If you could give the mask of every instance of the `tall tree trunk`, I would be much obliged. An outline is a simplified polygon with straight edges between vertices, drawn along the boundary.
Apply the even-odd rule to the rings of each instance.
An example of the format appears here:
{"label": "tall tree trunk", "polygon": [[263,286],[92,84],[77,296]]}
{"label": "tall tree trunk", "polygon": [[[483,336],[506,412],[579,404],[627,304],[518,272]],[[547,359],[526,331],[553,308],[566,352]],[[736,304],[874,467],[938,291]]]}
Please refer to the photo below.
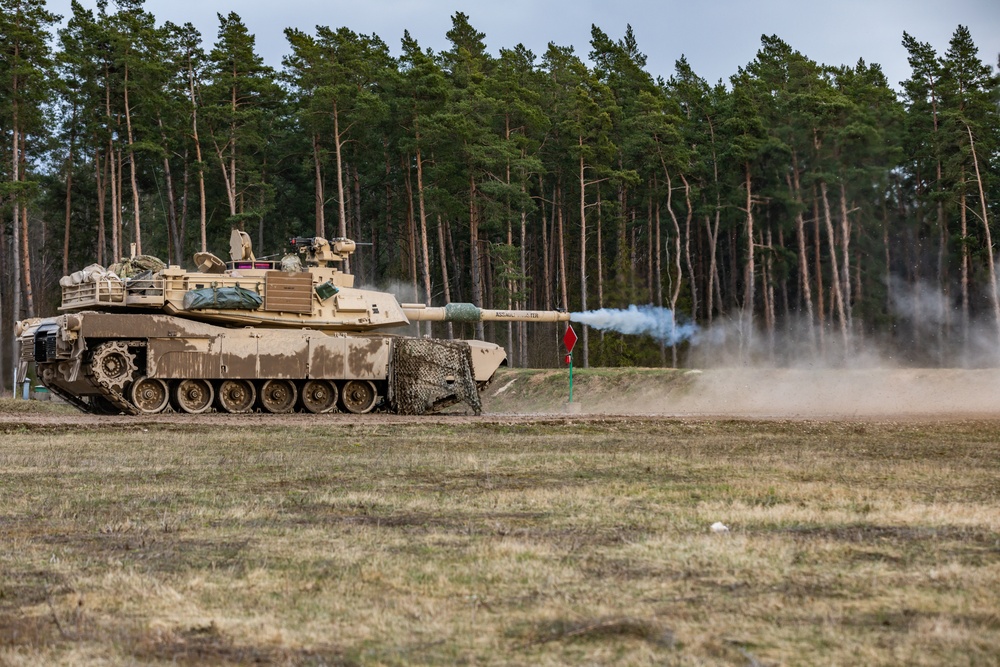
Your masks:
{"label": "tall tree trunk", "polygon": [[[21,207],[21,244],[23,275],[23,281],[25,300],[25,308],[27,317],[31,318],[35,317],[35,313],[31,264],[31,259],[28,226],[28,208],[26,205]],[[26,176],[22,172],[22,180]]]}
{"label": "tall tree trunk", "polygon": [[[598,278],[597,297],[598,301],[597,306],[600,309],[604,307],[604,282],[603,259],[603,232],[602,209],[602,201],[599,188],[598,188],[596,232],[596,236],[597,254],[596,252]],[[602,332],[602,341],[603,339],[603,330]]]}
{"label": "tall tree trunk", "polygon": [[[545,309],[551,310],[552,306],[552,289],[550,258],[552,256],[551,245],[548,237],[546,221],[544,194],[540,195],[541,217],[542,247],[543,265],[544,305]],[[539,174],[539,192],[544,193],[544,186],[543,177]],[[553,222],[554,222],[555,210],[554,205],[552,211]],[[553,189],[553,203],[555,199],[555,192]]]}
{"label": "tall tree trunk", "polygon": [[123,154],[120,145],[116,151],[117,171],[117,191],[118,199],[116,209],[118,216],[118,258],[124,257],[124,246],[125,242],[124,235],[124,221],[123,223],[124,207],[123,201],[124,193],[124,169]]}
{"label": "tall tree trunk", "polygon": [[[676,327],[676,308],[682,285],[681,227],[672,204],[672,180],[669,171],[664,170],[667,188],[667,209],[674,228],[673,242],[674,273],[668,272],[671,284],[670,303],[671,330]],[[676,369],[678,360],[677,341],[673,340],[671,344],[672,367]]]}
{"label": "tall tree trunk", "polygon": [[[939,145],[939,125],[938,94],[936,82],[931,82],[930,88],[932,109],[933,127],[933,140],[937,154],[935,187],[937,191],[936,206],[937,225],[939,230],[939,244],[938,273],[939,287],[945,304],[950,304],[948,273],[948,233],[943,194],[944,187],[943,168]],[[950,306],[944,308],[943,317],[939,320],[938,337],[938,351],[942,350],[944,343],[944,330],[950,317]]]}
{"label": "tall tree trunk", "polygon": [[562,307],[569,311],[567,276],[566,268],[565,239],[563,219],[562,200],[562,194],[561,187],[557,187],[556,211],[557,215],[558,251],[558,261],[559,279],[561,291]]}
{"label": "tall tree trunk", "polygon": [[[237,89],[235,83],[231,89],[231,96],[230,107],[232,120],[230,124],[230,135],[228,144],[229,158],[228,180],[227,184],[229,195],[231,214],[234,217],[238,211],[236,207],[237,185],[237,144],[235,119],[238,106]],[[237,79],[238,73],[236,69],[235,59],[234,61],[232,74],[234,83]],[[243,221],[241,217],[239,225],[240,230],[243,230]]]}
{"label": "tall tree trunk", "polygon": [[[404,155],[403,159],[406,172],[405,184],[407,195],[407,255],[409,274],[412,290],[412,301],[419,301],[417,281],[417,261],[415,211],[413,199],[412,174],[410,155]],[[417,327],[419,333],[419,323]]]}
{"label": "tall tree trunk", "polygon": [[195,80],[192,60],[189,53],[188,61],[188,72],[189,94],[191,105],[192,129],[192,138],[195,148],[195,154],[197,166],[199,190],[200,226],[200,252],[207,252],[207,209],[205,193],[204,165],[202,155],[198,130],[197,103],[195,88]]}
{"label": "tall tree trunk", "polygon": [[801,193],[797,156],[794,152],[792,157],[793,163],[792,178],[785,177],[793,198],[798,205],[798,211],[796,217],[796,232],[798,244],[800,279],[800,291],[805,303],[810,342],[815,348],[815,323],[813,311],[813,304],[806,249],[803,209],[804,205]]}
{"label": "tall tree trunk", "polygon": [[133,136],[129,98],[129,70],[127,65],[124,70],[124,85],[123,90],[130,169],[130,183],[132,192],[133,208],[134,237],[137,255],[142,253],[139,199],[139,190],[138,192]]}
{"label": "tall tree trunk", "polygon": [[[662,241],[662,225],[659,195],[657,195],[654,207],[655,229],[657,248],[657,305],[662,308],[664,302],[663,291],[664,276],[663,275],[663,264],[669,265],[669,254],[666,250],[665,244]],[[666,366],[666,348],[665,341],[659,340],[660,366]],[[665,262],[661,262],[664,252],[666,255]],[[658,191],[654,178],[654,192]],[[669,267],[666,274],[669,282]]]}
{"label": "tall tree trunk", "polygon": [[[448,263],[446,255],[446,249],[444,227],[440,213],[437,216],[437,227],[438,241],[440,252],[440,260],[444,298],[446,304],[451,303],[451,294],[448,270]],[[446,324],[447,337],[450,340],[454,338],[453,322],[449,321]]]}
{"label": "tall tree trunk", "polygon": [[631,299],[632,301],[637,294],[636,279],[637,254],[636,231],[637,229],[635,223],[636,213],[634,208],[631,208],[629,213],[631,218],[631,237],[629,245],[629,284]]}
{"label": "tall tree trunk", "polygon": [[743,307],[741,315],[742,329],[741,342],[744,352],[751,349],[754,321],[755,281],[756,274],[755,263],[753,203],[752,194],[751,168],[749,163],[744,163],[746,199],[746,217],[747,257],[745,267],[745,277]]}
{"label": "tall tree trunk", "polygon": [[[353,216],[354,225],[352,234],[357,234],[352,238],[359,239],[365,238],[362,233],[361,212],[361,186],[359,173],[356,165],[351,165],[351,170],[354,196]],[[356,252],[353,271],[363,282],[367,279],[367,275],[365,271],[365,254]]]}
{"label": "tall tree trunk", "polygon": [[[580,220],[581,237],[580,242],[580,272],[581,304],[580,311],[587,312],[587,294],[588,290],[587,277],[587,252],[586,209],[585,194],[586,190],[585,171],[585,164],[583,154],[583,138],[580,134],[579,139],[580,158],[579,156]],[[582,350],[581,364],[583,368],[589,368],[589,334],[587,325],[583,325],[580,342]]]}
{"label": "tall tree trunk", "polygon": [[[342,139],[339,128],[339,114],[337,102],[333,100],[332,116],[334,123],[334,143],[337,174],[338,202],[339,225],[338,232],[338,236],[343,237],[347,237],[347,223],[345,205],[345,196],[343,178],[342,155]],[[344,272],[350,272],[351,271],[349,258],[344,261]]]}
{"label": "tall tree trunk", "polygon": [[[445,232],[448,248],[448,252],[451,265],[458,275],[464,275],[464,264],[458,260],[460,256],[457,251],[450,223],[445,219]],[[465,301],[461,280],[457,280],[455,287],[455,295],[456,301],[461,302]]]}
{"label": "tall tree trunk", "polygon": [[182,161],[183,167],[181,201],[181,209],[179,221],[179,239],[181,246],[179,250],[179,258],[182,263],[186,252],[187,229],[189,202],[190,186],[190,173],[189,148],[185,145]]}
{"label": "tall tree trunk", "polygon": [[109,160],[105,157],[102,167],[101,156],[101,150],[95,147],[94,157],[98,220],[97,259],[97,263],[102,266],[105,266],[104,256],[106,248],[105,213],[106,202],[107,174]]}
{"label": "tall tree trunk", "polygon": [[981,217],[984,229],[985,243],[987,251],[987,261],[990,289],[990,301],[996,322],[998,337],[1000,337],[1000,297],[998,293],[997,279],[988,213],[988,209],[984,187],[979,167],[974,138],[970,126],[966,124],[968,134],[981,207]]}
{"label": "tall tree trunk", "polygon": [[[775,349],[775,328],[776,320],[773,272],[774,253],[772,232],[769,227],[766,232],[766,240],[761,238],[761,244],[765,249],[764,265],[762,270],[763,282],[763,292],[765,307],[765,319],[768,336],[769,355],[773,362]],[[765,236],[762,231],[761,237]]]}
{"label": "tall tree trunk", "polygon": [[961,245],[961,303],[963,343],[967,345],[969,340],[970,311],[969,306],[969,276],[970,262],[968,240],[967,202],[965,188],[965,170],[964,165],[961,170],[959,201]]}
{"label": "tall tree trunk", "polygon": [[647,221],[646,230],[647,252],[646,262],[648,295],[648,303],[652,304],[656,301],[655,278],[654,255],[655,250],[654,245],[653,219],[652,212],[652,202],[651,197],[647,197]]}
{"label": "tall tree trunk", "polygon": [[[716,208],[715,217],[715,225],[712,224],[712,219],[709,214],[705,214],[704,220],[708,242],[709,259],[708,284],[706,291],[706,317],[709,325],[713,323],[715,303],[722,304],[721,295],[720,278],[718,272],[717,250],[720,212]],[[659,244],[659,236],[657,231],[657,241]]]}
{"label": "tall tree trunk", "polygon": [[[657,196],[654,227],[655,247],[654,259],[655,269],[655,294],[656,304],[659,308],[663,306],[663,282],[662,259],[663,246],[662,241],[662,228],[659,213],[659,201]],[[654,176],[653,187],[653,194],[650,195],[651,199],[650,206],[650,218],[654,217],[652,209],[652,199],[658,190],[657,176]]]}
{"label": "tall tree trunk", "polygon": [[697,275],[696,277],[691,251],[691,245],[693,208],[691,198],[691,190],[690,185],[684,174],[679,174],[684,185],[685,201],[686,206],[684,251],[686,264],[689,277],[689,284],[691,295],[691,316],[693,321],[697,319],[699,301],[698,294]]}
{"label": "tall tree trunk", "polygon": [[709,326],[713,320],[713,306],[712,302],[713,284],[716,291],[716,301],[721,309],[723,303],[721,289],[721,276],[719,275],[717,258],[718,236],[720,227],[722,206],[721,201],[721,192],[719,186],[718,161],[715,145],[714,124],[710,116],[706,116],[710,133],[713,173],[713,182],[716,200],[715,204],[714,227],[709,224],[709,218],[707,214],[705,219],[709,240],[710,259],[707,315]]}
{"label": "tall tree trunk", "polygon": [[850,276],[850,253],[851,227],[848,210],[845,184],[841,181],[839,190],[840,200],[842,248],[843,266],[843,293],[844,309],[846,317],[846,325],[849,332],[853,332],[853,317],[851,301]]}
{"label": "tall tree trunk", "polygon": [[[11,252],[12,296],[12,317],[13,323],[9,330],[14,332],[14,325],[21,319],[22,265],[19,260],[21,235],[20,216],[20,194],[18,190],[20,183],[20,140],[19,111],[17,101],[17,94],[18,80],[16,74],[13,78],[11,94],[13,99],[12,110],[12,163],[11,180],[14,190],[12,194],[12,229]],[[18,369],[20,360],[17,342],[12,342],[11,359],[12,369]],[[18,56],[18,47],[15,43],[15,61]],[[16,379],[13,394],[17,392]]]}
{"label": "tall tree trunk", "polygon": [[106,129],[109,135],[107,160],[109,165],[110,174],[109,174],[111,189],[112,236],[110,264],[117,261],[121,258],[120,221],[121,209],[118,195],[119,183],[117,176],[116,155],[114,145],[114,117],[111,112],[110,101],[110,73],[109,64],[105,60],[104,67],[104,83],[105,121]]}
{"label": "tall tree trunk", "polygon": [[[8,258],[6,232],[6,225],[0,222],[0,328],[0,377],[0,397],[4,394],[7,379],[12,376],[7,369],[8,359],[14,360],[7,356],[7,343],[9,339],[12,348],[17,350],[17,344],[12,335],[8,339],[7,331],[14,332],[14,325],[8,326],[4,318],[4,305],[8,291],[5,278],[10,274],[9,268],[11,263]],[[16,315],[12,319],[15,324],[17,320]]]}
{"label": "tall tree trunk", "polygon": [[803,213],[798,171],[795,159],[793,155],[793,168],[794,182],[791,176],[785,176],[793,200],[799,205],[795,220],[799,267],[799,288],[805,305],[809,339],[811,346],[815,349],[816,342],[815,333],[815,325],[808,263],[807,259]]}
{"label": "tall tree trunk", "polygon": [[844,303],[844,297],[841,287],[841,280],[836,251],[835,234],[830,210],[827,186],[826,181],[820,181],[819,185],[822,200],[824,216],[830,252],[831,280],[831,288],[833,304],[836,308],[841,332],[843,351],[845,358],[849,351],[849,342]]}
{"label": "tall tree trunk", "polygon": [[[502,260],[506,276],[505,281],[505,286],[507,294],[507,307],[509,310],[514,308],[513,296],[514,294],[514,282],[512,276],[513,270],[509,258],[506,254]],[[516,366],[516,349],[514,338],[514,325],[512,321],[507,321],[507,358],[511,366]],[[507,229],[506,242],[508,249],[513,248],[513,235],[511,213],[508,207],[506,214]],[[509,166],[507,172],[507,185],[510,186],[510,181]]]}
{"label": "tall tree trunk", "polygon": [[[519,306],[522,310],[527,307],[525,300],[528,293],[528,286],[526,254],[527,233],[527,212],[522,209],[520,216],[520,249],[520,293]],[[527,346],[527,328],[525,322],[518,322],[518,335],[520,354],[520,367],[524,368],[528,367]],[[522,179],[522,196],[526,193]]]}
{"label": "tall tree trunk", "polygon": [[120,202],[118,195],[120,181],[118,175],[120,168],[116,163],[116,152],[113,144],[113,140],[109,140],[109,154],[108,158],[110,165],[111,204],[112,222],[112,254],[111,263],[121,260],[121,241],[120,234],[121,230],[120,215],[121,213]]}
{"label": "tall tree trunk", "polygon": [[[481,258],[479,244],[479,224],[478,209],[476,205],[477,193],[477,186],[474,175],[470,173],[469,182],[469,214],[470,236],[470,259],[472,298],[474,305],[482,308],[483,302]],[[476,338],[480,340],[485,340],[485,333],[482,321],[478,321],[475,326]]]}
{"label": "tall tree trunk", "polygon": [[[419,216],[422,265],[422,277],[425,299],[425,303],[430,307],[432,296],[431,286],[430,261],[423,181],[422,154],[419,146],[420,136],[418,131],[417,136],[418,145],[416,153],[417,186],[418,194]],[[427,334],[431,334],[431,323],[427,322]]]}
{"label": "tall tree trunk", "polygon": [[[237,213],[236,170],[237,163],[236,154],[236,129],[235,122],[231,122],[229,128],[229,136],[225,144],[220,146],[215,137],[211,137],[224,182],[230,217],[235,217]],[[231,91],[231,111],[235,116],[237,105],[237,92],[235,86]],[[243,230],[242,220],[238,227]]]}
{"label": "tall tree trunk", "polygon": [[316,236],[326,238],[325,227],[325,217],[324,213],[325,203],[325,197],[323,184],[319,140],[319,135],[314,131],[312,141],[314,167],[315,213],[315,232]]}
{"label": "tall tree trunk", "polygon": [[824,303],[825,295],[824,290],[821,257],[821,221],[819,211],[819,198],[814,184],[813,189],[813,218],[815,223],[813,229],[814,239],[814,264],[817,284],[816,297],[820,354],[825,357],[826,352],[825,343],[825,308]]}
{"label": "tall tree trunk", "polygon": [[70,133],[68,150],[66,164],[66,187],[65,206],[62,263],[62,274],[68,276],[71,221],[72,203],[72,182],[74,163],[75,134],[77,110],[74,104],[72,115],[72,129]]}
{"label": "tall tree trunk", "polygon": [[173,258],[175,263],[179,264],[183,263],[183,253],[184,249],[177,217],[175,195],[169,157],[167,149],[167,138],[161,116],[158,112],[157,121],[164,148],[163,164],[167,195],[168,215],[168,226],[174,252]]}

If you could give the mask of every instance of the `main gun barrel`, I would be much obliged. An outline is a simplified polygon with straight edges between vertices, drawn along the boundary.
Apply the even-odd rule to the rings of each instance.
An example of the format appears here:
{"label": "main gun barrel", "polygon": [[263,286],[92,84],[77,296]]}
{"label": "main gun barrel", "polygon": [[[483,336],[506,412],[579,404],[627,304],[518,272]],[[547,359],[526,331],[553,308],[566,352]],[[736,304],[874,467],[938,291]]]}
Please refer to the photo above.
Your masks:
{"label": "main gun barrel", "polygon": [[496,310],[482,309],[470,303],[451,303],[443,307],[429,307],[422,304],[400,304],[403,312],[410,321],[448,321],[452,322],[507,321],[555,322],[569,321],[571,315],[567,312],[543,310]]}

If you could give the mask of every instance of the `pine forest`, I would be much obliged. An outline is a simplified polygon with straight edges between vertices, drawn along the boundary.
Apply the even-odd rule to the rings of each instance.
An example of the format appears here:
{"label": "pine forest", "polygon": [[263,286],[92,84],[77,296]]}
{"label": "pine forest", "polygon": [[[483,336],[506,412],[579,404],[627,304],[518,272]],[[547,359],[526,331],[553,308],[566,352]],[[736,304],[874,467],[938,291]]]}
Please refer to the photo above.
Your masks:
{"label": "pine forest", "polygon": [[[232,227],[249,232],[258,256],[283,253],[291,236],[350,237],[360,244],[350,263],[358,284],[391,290],[402,300],[428,303],[469,302],[488,308],[566,309],[574,312],[651,306],[672,319],[660,334],[636,336],[578,326],[577,366],[684,366],[730,363],[853,365],[873,351],[896,364],[919,366],[993,366],[1000,362],[1000,298],[994,249],[1000,205],[1000,78],[978,52],[970,28],[958,25],[943,53],[904,31],[911,75],[904,83],[889,82],[876,63],[821,64],[774,36],[762,36],[756,57],[725,80],[707,81],[680,55],[672,72],[650,72],[630,26],[614,35],[594,26],[585,49],[551,44],[540,54],[519,45],[491,46],[464,13],[453,14],[447,49],[434,53],[405,32],[395,45],[344,27],[286,28],[286,56],[272,67],[264,62],[239,14],[219,15],[217,35],[159,20],[138,0],[101,1],[94,11],[74,2],[69,17],[55,16],[41,0],[0,0],[0,373],[11,377],[15,321],[58,314],[60,277],[94,262],[106,266],[134,250],[192,269],[192,253],[207,250],[225,255]],[[563,328],[548,324],[435,325],[420,334],[485,338],[506,346],[511,366],[559,366]]]}

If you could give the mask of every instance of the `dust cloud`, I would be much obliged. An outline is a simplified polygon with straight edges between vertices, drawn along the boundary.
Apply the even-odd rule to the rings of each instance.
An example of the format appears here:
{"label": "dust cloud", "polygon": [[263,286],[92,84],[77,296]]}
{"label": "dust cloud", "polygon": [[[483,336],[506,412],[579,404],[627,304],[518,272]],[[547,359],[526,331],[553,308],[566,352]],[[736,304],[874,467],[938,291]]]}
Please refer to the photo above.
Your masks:
{"label": "dust cloud", "polygon": [[733,368],[689,372],[682,382],[661,386],[638,384],[620,395],[588,396],[578,391],[584,412],[663,415],[809,419],[847,418],[1000,418],[1000,371],[992,369],[822,369],[812,370],[790,369]]}
{"label": "dust cloud", "polygon": [[752,320],[746,313],[720,319],[688,336],[682,348],[685,369],[668,373],[638,373],[617,384],[596,379],[589,387],[578,381],[576,392],[583,413],[812,419],[839,418],[1000,418],[1000,338],[993,315],[980,303],[979,316],[966,319],[950,297],[941,293],[934,285],[888,280],[885,317],[893,323],[882,335],[863,330],[859,320],[841,327],[835,319],[822,328],[789,317],[769,329],[759,315]]}

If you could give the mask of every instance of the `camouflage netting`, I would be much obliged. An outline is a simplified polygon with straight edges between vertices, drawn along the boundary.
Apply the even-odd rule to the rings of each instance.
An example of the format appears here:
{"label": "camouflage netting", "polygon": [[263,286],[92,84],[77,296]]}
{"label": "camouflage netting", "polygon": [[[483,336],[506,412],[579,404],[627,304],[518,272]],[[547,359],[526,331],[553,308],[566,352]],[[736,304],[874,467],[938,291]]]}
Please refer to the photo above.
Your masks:
{"label": "camouflage netting", "polygon": [[471,348],[465,343],[430,339],[402,338],[395,341],[392,356],[392,376],[389,389],[389,400],[395,411],[401,414],[423,414],[461,401],[470,406],[477,415],[481,412],[482,407],[472,368]]}
{"label": "camouflage netting", "polygon": [[298,273],[303,271],[303,265],[301,260],[298,255],[292,254],[286,254],[282,259],[280,263],[280,270],[289,273]]}
{"label": "camouflage netting", "polygon": [[153,256],[145,255],[138,255],[134,257],[125,259],[108,267],[108,269],[116,274],[123,279],[131,278],[148,271],[152,273],[157,273],[167,267],[163,261]]}

